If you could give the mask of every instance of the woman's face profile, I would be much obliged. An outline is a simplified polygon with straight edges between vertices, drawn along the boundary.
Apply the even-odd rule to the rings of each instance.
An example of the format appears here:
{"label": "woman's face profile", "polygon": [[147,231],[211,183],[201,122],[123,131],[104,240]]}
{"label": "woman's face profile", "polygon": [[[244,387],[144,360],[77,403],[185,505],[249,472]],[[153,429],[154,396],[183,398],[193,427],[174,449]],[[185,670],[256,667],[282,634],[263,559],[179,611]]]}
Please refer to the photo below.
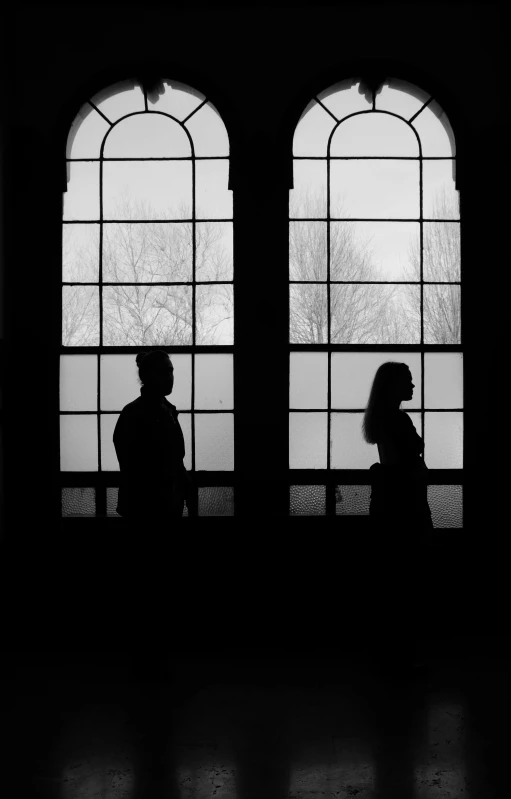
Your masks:
{"label": "woman's face profile", "polygon": [[147,382],[150,386],[159,390],[166,396],[172,393],[174,382],[174,368],[169,358],[167,360],[155,365],[151,372]]}
{"label": "woman's face profile", "polygon": [[413,384],[411,372],[408,370],[403,377],[402,392],[403,395],[402,400],[411,400],[413,396],[414,382]]}

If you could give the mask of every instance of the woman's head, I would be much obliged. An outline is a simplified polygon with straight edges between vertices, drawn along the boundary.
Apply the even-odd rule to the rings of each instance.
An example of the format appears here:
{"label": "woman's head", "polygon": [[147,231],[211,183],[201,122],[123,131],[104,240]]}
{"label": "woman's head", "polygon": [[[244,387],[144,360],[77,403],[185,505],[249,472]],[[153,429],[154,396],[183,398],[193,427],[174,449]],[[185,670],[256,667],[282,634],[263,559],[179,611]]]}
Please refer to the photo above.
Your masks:
{"label": "woman's head", "polygon": [[152,389],[165,396],[172,392],[174,381],[174,371],[172,363],[168,354],[163,350],[156,349],[146,352],[142,352],[137,355],[136,360],[138,368],[139,378],[144,387]]}
{"label": "woman's head", "polygon": [[363,434],[366,441],[371,444],[377,443],[378,425],[381,414],[390,409],[399,408],[401,402],[412,399],[414,386],[411,373],[407,364],[396,362],[386,362],[377,369],[373,382],[363,422]]}

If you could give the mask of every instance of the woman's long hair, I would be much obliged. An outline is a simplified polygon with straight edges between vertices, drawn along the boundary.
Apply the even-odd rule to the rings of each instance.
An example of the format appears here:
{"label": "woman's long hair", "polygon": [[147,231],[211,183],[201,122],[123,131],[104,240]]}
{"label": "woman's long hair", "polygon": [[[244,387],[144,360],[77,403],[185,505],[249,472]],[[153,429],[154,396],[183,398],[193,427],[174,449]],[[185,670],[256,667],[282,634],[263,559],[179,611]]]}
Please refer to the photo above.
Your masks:
{"label": "woman's long hair", "polygon": [[144,351],[137,354],[136,359],[138,370],[139,378],[142,384],[146,382],[147,376],[150,374],[156,363],[166,361],[169,357],[165,350],[159,349],[153,349],[149,351]]}
{"label": "woman's long hair", "polygon": [[388,398],[393,387],[397,379],[404,373],[408,373],[409,369],[407,364],[390,361],[382,364],[377,370],[372,385],[362,425],[363,436],[366,442],[370,444],[377,444],[379,426],[382,414],[388,409]]}

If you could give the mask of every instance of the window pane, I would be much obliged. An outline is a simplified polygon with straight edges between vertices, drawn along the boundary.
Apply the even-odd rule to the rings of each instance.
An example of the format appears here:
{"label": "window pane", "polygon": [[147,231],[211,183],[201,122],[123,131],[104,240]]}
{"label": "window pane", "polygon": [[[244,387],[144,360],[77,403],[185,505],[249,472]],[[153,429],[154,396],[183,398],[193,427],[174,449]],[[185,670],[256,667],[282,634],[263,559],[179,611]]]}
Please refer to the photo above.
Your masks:
{"label": "window pane", "polygon": [[176,81],[162,80],[158,87],[158,91],[148,95],[148,109],[166,113],[181,121],[185,119],[196,108],[204,101],[205,97],[203,94],[185,84]]}
{"label": "window pane", "polygon": [[196,281],[231,281],[233,277],[233,222],[204,222],[196,224],[196,270],[195,277]]}
{"label": "window pane", "polygon": [[422,155],[426,157],[454,157],[455,153],[454,138],[451,127],[446,115],[434,99],[411,123],[418,133],[421,141],[422,151]]}
{"label": "window pane", "polygon": [[220,218],[231,219],[233,215],[232,193],[228,188],[229,166],[228,160],[205,160],[195,162],[196,178],[196,219],[216,219]]}
{"label": "window pane", "polygon": [[99,158],[101,145],[106,134],[110,128],[109,124],[106,121],[88,102],[82,106],[71,127],[68,137],[66,155],[67,158]]}
{"label": "window pane", "polygon": [[233,408],[233,356],[229,354],[214,354],[210,355],[199,354],[195,355],[195,409],[228,410]]}
{"label": "window pane", "polygon": [[336,124],[335,120],[322,106],[313,100],[309,104],[302,115],[295,130],[293,142],[293,156],[320,156],[325,157],[327,153],[328,140],[331,132]]}
{"label": "window pane", "polygon": [[146,161],[105,162],[103,169],[103,211],[105,219],[171,219],[190,218],[192,203],[192,167],[190,161],[150,162]]}
{"label": "window pane", "polygon": [[104,328],[103,333],[105,346],[133,346],[188,345],[192,343],[192,288],[188,286],[151,287],[143,286],[110,286],[103,289],[104,302],[103,307]]}
{"label": "window pane", "polygon": [[120,517],[116,510],[118,502],[118,487],[107,487],[107,516]]}
{"label": "window pane", "polygon": [[97,417],[94,413],[90,415],[66,415],[60,417],[60,462],[62,471],[98,471],[97,432]]}
{"label": "window pane", "polygon": [[229,156],[229,143],[226,128],[217,110],[211,103],[207,103],[194,114],[185,124],[193,139],[194,151],[195,156],[201,157],[214,156]]}
{"label": "window pane", "polygon": [[328,396],[328,353],[292,352],[290,356],[290,408],[327,408]]}
{"label": "window pane", "polygon": [[444,353],[425,353],[425,408],[463,408],[463,353]]}
{"label": "window pane", "polygon": [[99,196],[100,192],[99,173],[99,162],[68,162],[68,177],[67,190],[63,196],[63,220],[94,220],[99,218]]}
{"label": "window pane", "polygon": [[450,160],[423,161],[423,215],[425,219],[459,219],[459,193],[455,187],[455,178],[453,172],[455,162]]}
{"label": "window pane", "polygon": [[70,224],[63,225],[63,274],[62,278],[64,282],[99,282],[99,224]]}
{"label": "window pane", "polygon": [[330,155],[343,157],[364,156],[382,156],[419,157],[419,148],[416,136],[407,124],[403,121],[387,114],[376,113],[364,114],[351,117],[343,121],[337,128],[332,137]]}
{"label": "window pane", "polygon": [[301,283],[290,285],[290,343],[327,343],[328,310],[327,305],[327,288],[325,284],[313,284]]}
{"label": "window pane", "polygon": [[289,468],[294,469],[325,469],[327,465],[327,413],[292,413],[289,416]]}
{"label": "window pane", "polygon": [[424,280],[439,282],[460,281],[460,224],[456,222],[425,222],[423,228],[423,270]]}
{"label": "window pane", "polygon": [[412,400],[403,402],[401,407],[405,410],[411,407],[420,407],[421,395],[421,362],[419,353],[397,352],[379,353],[350,353],[331,353],[331,401],[333,409],[366,409],[368,402],[372,383],[377,370],[381,364],[390,361],[405,363],[410,369],[415,387]]}
{"label": "window pane", "polygon": [[415,344],[420,343],[420,287],[413,285],[359,285],[331,285],[331,343],[392,344]]}
{"label": "window pane", "polygon": [[290,222],[289,229],[289,257],[290,279],[300,281],[327,280],[327,222],[305,222]]}
{"label": "window pane", "polygon": [[137,399],[140,394],[140,385],[138,377],[135,355],[100,355],[101,391],[100,404],[101,410],[108,410],[121,411],[125,405]]}
{"label": "window pane", "polygon": [[198,510],[199,516],[234,516],[234,492],[232,487],[199,487],[198,492]]}
{"label": "window pane", "polygon": [[434,528],[463,528],[463,487],[460,485],[434,485],[428,487],[428,503],[431,511]]}
{"label": "window pane", "polygon": [[299,485],[297,486],[290,486],[290,504],[289,511],[290,515],[325,515],[326,511],[326,487],[318,485]]}
{"label": "window pane", "polygon": [[293,188],[289,193],[289,216],[297,218],[325,218],[327,213],[327,161],[321,161],[295,160],[293,164]]}
{"label": "window pane", "polygon": [[331,468],[338,469],[362,469],[369,468],[371,464],[378,461],[378,451],[375,447],[366,443],[362,436],[361,427],[363,419],[363,413],[335,413],[331,414]]}
{"label": "window pane", "polygon": [[385,110],[399,115],[404,119],[409,120],[413,115],[417,113],[424,104],[430,98],[427,93],[415,86],[404,81],[396,79],[387,79],[380,92],[376,94],[375,103],[376,110]]}
{"label": "window pane", "polygon": [[192,153],[191,146],[187,135],[181,125],[168,117],[157,114],[142,113],[123,120],[112,129],[106,140],[103,154],[105,158],[164,158],[191,157]]}
{"label": "window pane", "polygon": [[93,411],[97,409],[97,357],[93,355],[60,355],[60,410],[65,411]]}
{"label": "window pane", "polygon": [[113,435],[115,426],[119,416],[118,414],[101,414],[100,418],[101,430],[100,428],[101,438],[101,465],[102,471],[119,471],[119,465],[113,441]]}
{"label": "window pane", "polygon": [[71,516],[96,516],[96,503],[95,488],[89,487],[84,488],[80,487],[66,487],[62,489],[61,499],[62,497],[62,516],[68,517]]}
{"label": "window pane", "polygon": [[369,515],[369,509],[371,490],[371,485],[344,485],[335,487],[336,505],[336,515]]}
{"label": "window pane", "polygon": [[321,92],[317,97],[339,120],[350,114],[360,111],[367,111],[371,109],[371,105],[365,97],[359,90],[360,82],[352,80],[346,80],[336,84]]}
{"label": "window pane", "polygon": [[[179,413],[178,420],[183,434],[185,445],[185,456],[183,462],[186,470],[192,470],[192,446],[191,423],[191,413]],[[169,399],[173,404],[177,405],[178,404],[174,401],[173,394]]]}
{"label": "window pane", "polygon": [[340,217],[393,219],[391,218],[413,219],[419,217],[419,163],[414,161],[385,160],[349,161],[331,161],[331,217]]}
{"label": "window pane", "polygon": [[126,80],[119,82],[100,91],[92,98],[91,102],[100,109],[103,114],[112,122],[116,121],[127,114],[135,112],[144,112],[145,106],[143,93],[139,85],[136,85],[134,80]]}
{"label": "window pane", "polygon": [[424,342],[430,344],[459,344],[461,340],[461,293],[459,285],[450,285],[435,284],[424,286]]}
{"label": "window pane", "polygon": [[425,414],[425,452],[424,459],[429,469],[445,469],[450,468],[463,469],[463,412],[430,412]]}
{"label": "window pane", "polygon": [[99,346],[99,288],[92,286],[62,286],[62,345],[67,346]]}
{"label": "window pane", "polygon": [[196,470],[229,471],[234,469],[234,437],[233,414],[195,414]]}
{"label": "window pane", "polygon": [[330,242],[330,280],[420,280],[420,223],[386,222],[347,222],[330,222],[331,237]]}
{"label": "window pane", "polygon": [[231,284],[199,285],[196,289],[196,343],[206,345],[233,345],[233,308],[234,304],[232,283]]}
{"label": "window pane", "polygon": [[105,282],[192,282],[193,246],[192,223],[146,223],[105,224],[103,238],[103,278]]}

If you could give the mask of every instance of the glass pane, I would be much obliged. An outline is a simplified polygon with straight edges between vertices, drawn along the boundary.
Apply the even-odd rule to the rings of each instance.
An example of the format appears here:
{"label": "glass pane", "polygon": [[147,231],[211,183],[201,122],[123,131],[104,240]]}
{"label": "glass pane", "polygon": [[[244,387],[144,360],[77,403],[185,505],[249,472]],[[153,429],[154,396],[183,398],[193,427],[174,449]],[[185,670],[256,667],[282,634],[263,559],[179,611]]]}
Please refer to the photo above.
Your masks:
{"label": "glass pane", "polygon": [[455,156],[455,149],[454,136],[449,122],[446,115],[439,105],[436,101],[432,101],[411,123],[418,133],[421,141],[422,153],[423,157],[447,157],[451,158]]}
{"label": "glass pane", "polygon": [[362,435],[362,429],[363,413],[337,413],[333,412],[331,416],[331,469],[368,469],[374,462],[378,461],[378,452],[375,446],[366,443]]}
{"label": "glass pane", "polygon": [[325,218],[327,213],[327,161],[293,160],[293,188],[289,193],[289,214],[291,218]]}
{"label": "glass pane", "polygon": [[233,345],[233,288],[232,284],[211,285],[199,285],[196,289],[196,343],[204,345]]}
{"label": "glass pane", "polygon": [[433,284],[424,286],[424,342],[430,344],[459,344],[461,340],[461,291],[459,285],[451,285]]}
{"label": "glass pane", "polygon": [[217,219],[222,218],[231,219],[233,215],[232,192],[228,188],[229,166],[228,160],[205,160],[195,162],[196,178],[196,219]]}
{"label": "glass pane", "polygon": [[201,157],[214,156],[229,156],[229,143],[226,128],[216,108],[210,103],[206,103],[184,124],[192,136],[195,156]]}
{"label": "glass pane", "polygon": [[336,129],[331,141],[330,155],[342,157],[367,156],[387,157],[391,156],[410,157],[419,157],[419,148],[417,139],[410,127],[403,121],[387,114],[375,112],[351,117],[343,121]]}
{"label": "glass pane", "polygon": [[97,357],[93,355],[60,355],[60,411],[93,411],[97,409]]}
{"label": "glass pane", "polygon": [[231,281],[233,277],[233,222],[204,222],[196,224],[196,281]]}
{"label": "glass pane", "polygon": [[67,162],[68,176],[67,190],[63,195],[63,220],[94,220],[99,218],[99,197],[100,193],[99,172],[99,162]]}
{"label": "glass pane", "polygon": [[293,156],[319,156],[325,157],[327,153],[328,140],[331,132],[336,124],[334,119],[323,107],[315,101],[311,101],[302,115],[295,130],[293,142]]}
{"label": "glass pane", "polygon": [[116,510],[118,501],[118,487],[107,487],[107,493],[106,497],[107,501],[107,516],[115,516],[120,517]]}
{"label": "glass pane", "polygon": [[[185,456],[183,462],[186,470],[192,470],[192,446],[191,423],[191,413],[179,413],[178,420],[183,434],[185,445]],[[170,399],[172,403],[177,405],[172,395]]]}
{"label": "glass pane", "polygon": [[66,415],[60,417],[60,457],[61,471],[98,471],[97,432],[97,417],[94,413],[89,415]]}
{"label": "glass pane", "polygon": [[196,470],[211,470],[218,471],[234,469],[234,435],[233,414],[195,414],[195,423]]}
{"label": "glass pane", "polygon": [[336,509],[336,515],[369,515],[369,509],[371,490],[371,485],[344,485],[335,487]]}
{"label": "glass pane", "polygon": [[423,228],[423,270],[424,280],[443,282],[460,281],[460,224],[456,222],[425,222]]}
{"label": "glass pane", "polygon": [[376,110],[385,110],[399,115],[404,119],[409,120],[413,115],[417,113],[424,104],[430,98],[427,93],[415,86],[404,81],[396,79],[387,79],[380,92],[376,94],[375,103]]}
{"label": "glass pane", "polygon": [[428,503],[431,511],[434,528],[463,528],[463,487],[460,485],[434,485],[428,487]]}
{"label": "glass pane", "polygon": [[290,342],[307,344],[316,343],[327,343],[328,328],[327,286],[323,284],[314,284],[300,283],[290,285]]}
{"label": "glass pane", "polygon": [[94,286],[62,286],[62,345],[67,346],[99,346],[99,288]]}
{"label": "glass pane", "polygon": [[458,469],[463,469],[463,412],[430,412],[425,414],[425,450],[424,459],[429,469],[445,469],[449,468]]}
{"label": "glass pane", "polygon": [[136,84],[134,80],[126,80],[117,83],[102,90],[95,95],[91,100],[111,122],[114,122],[127,114],[135,112],[143,112],[145,109],[144,97],[140,86]]}
{"label": "glass pane", "polygon": [[67,487],[62,489],[62,517],[75,516],[96,516],[96,503],[95,488],[89,487],[84,488],[80,487]]}
{"label": "glass pane", "polygon": [[119,465],[113,441],[113,435],[115,426],[120,414],[101,414],[100,418],[101,428],[101,465],[102,471],[119,471]]}
{"label": "glass pane", "polygon": [[327,222],[289,222],[289,257],[290,279],[300,281],[327,280]]}
{"label": "glass pane", "polygon": [[188,345],[192,343],[192,288],[188,286],[151,287],[143,286],[112,286],[103,288],[103,312],[104,326],[103,333],[105,346],[151,346]]}
{"label": "glass pane", "polygon": [[63,233],[63,269],[62,278],[64,282],[99,282],[99,224],[71,224],[64,224],[62,229]]}
{"label": "glass pane", "polygon": [[421,395],[421,362],[419,353],[400,352],[356,353],[331,353],[331,401],[333,409],[366,409],[368,402],[371,388],[376,372],[380,365],[386,362],[393,361],[406,364],[410,369],[415,387],[412,400],[404,401],[401,406],[404,411],[412,407],[420,407]]}
{"label": "glass pane", "polygon": [[435,219],[456,220],[460,218],[459,209],[459,192],[455,189],[454,161],[448,160],[423,161],[423,218],[428,219]]}
{"label": "glass pane", "polygon": [[193,236],[191,223],[145,223],[105,224],[103,238],[103,278],[105,282],[191,282],[193,266]]}
{"label": "glass pane", "polygon": [[112,129],[106,140],[103,154],[105,158],[164,158],[191,157],[192,153],[191,146],[187,135],[181,125],[168,117],[158,114],[143,113],[138,115],[129,117],[118,124]]}
{"label": "glass pane", "polygon": [[162,162],[140,161],[105,162],[103,170],[103,213],[105,219],[185,219],[191,217],[192,197],[192,168],[191,161],[170,161]]}
{"label": "glass pane", "polygon": [[185,84],[176,81],[162,80],[158,87],[158,90],[152,93],[148,93],[148,109],[165,113],[170,115],[181,121],[185,119],[196,108],[205,100],[205,96],[201,93]]}
{"label": "glass pane", "polygon": [[419,163],[414,161],[385,160],[351,161],[331,161],[331,217],[345,218],[417,219],[419,215]]}
{"label": "glass pane", "polygon": [[386,222],[331,222],[330,255],[330,280],[420,280],[420,223]]}
{"label": "glass pane", "polygon": [[290,515],[325,515],[326,511],[326,487],[318,485],[300,485],[298,486],[290,486],[290,504],[289,511]]}
{"label": "glass pane", "polygon": [[463,408],[463,353],[425,353],[425,408]]}
{"label": "glass pane", "polygon": [[199,487],[198,492],[198,500],[199,506],[198,510],[199,516],[234,516],[234,492],[232,487]]}
{"label": "glass pane", "polygon": [[327,413],[320,412],[300,413],[291,412],[289,416],[289,468],[294,469],[327,469]]}
{"label": "glass pane", "polygon": [[328,408],[328,357],[327,353],[292,352],[290,356],[290,408]]}
{"label": "glass pane", "polygon": [[339,120],[350,114],[361,111],[367,111],[371,109],[372,105],[359,90],[360,86],[360,82],[355,79],[350,79],[333,85],[320,93],[317,97]]}
{"label": "glass pane", "polygon": [[214,354],[210,355],[199,354],[195,355],[195,409],[228,410],[233,409],[233,356],[229,354]]}
{"label": "glass pane", "polygon": [[90,104],[86,103],[82,107],[75,118],[72,125],[68,136],[66,154],[66,158],[100,158],[100,153],[101,145],[106,134],[110,127],[106,121]]}
{"label": "glass pane", "polygon": [[410,285],[394,285],[362,284],[344,285],[332,284],[331,289],[331,343],[392,344],[415,344],[420,342],[420,305],[420,286]]}

